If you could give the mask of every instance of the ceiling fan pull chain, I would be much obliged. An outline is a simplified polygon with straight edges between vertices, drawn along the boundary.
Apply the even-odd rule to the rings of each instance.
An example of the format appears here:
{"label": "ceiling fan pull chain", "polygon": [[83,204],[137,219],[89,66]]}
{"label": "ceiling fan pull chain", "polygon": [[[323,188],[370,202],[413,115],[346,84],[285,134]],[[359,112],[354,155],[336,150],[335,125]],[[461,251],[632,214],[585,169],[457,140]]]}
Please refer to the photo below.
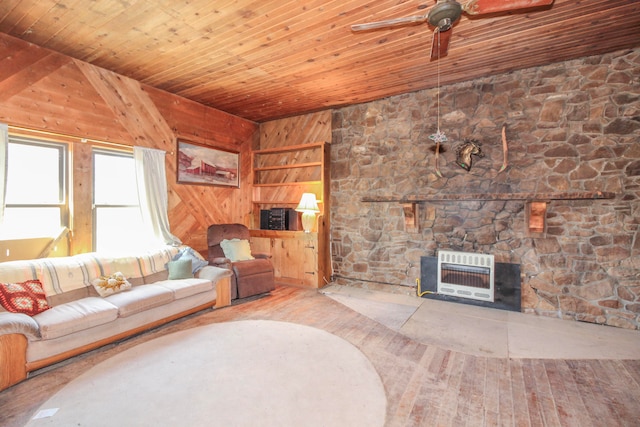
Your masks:
{"label": "ceiling fan pull chain", "polygon": [[[435,172],[438,177],[443,177],[439,169],[439,160],[440,142],[447,142],[447,138],[444,133],[440,131],[440,65],[438,60],[437,66],[437,132],[428,137],[436,142],[435,157]],[[438,59],[440,55],[440,32],[437,28],[435,31],[436,33],[437,41]]]}
{"label": "ceiling fan pull chain", "polygon": [[437,132],[440,133],[440,61],[441,37],[441,33],[439,29],[435,31],[437,31],[438,54],[437,69]]}

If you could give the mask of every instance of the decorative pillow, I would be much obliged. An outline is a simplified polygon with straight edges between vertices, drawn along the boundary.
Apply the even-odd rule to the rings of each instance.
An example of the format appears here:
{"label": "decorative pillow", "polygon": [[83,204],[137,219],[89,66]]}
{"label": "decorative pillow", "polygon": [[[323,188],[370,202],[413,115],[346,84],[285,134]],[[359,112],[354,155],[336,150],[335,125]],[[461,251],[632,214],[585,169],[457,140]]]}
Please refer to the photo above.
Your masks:
{"label": "decorative pillow", "polygon": [[180,279],[185,279],[194,277],[192,271],[192,259],[180,259],[179,260],[171,261],[167,264],[169,275],[169,280]]}
{"label": "decorative pillow", "polygon": [[250,260],[255,259],[251,254],[250,244],[248,240],[235,238],[230,240],[226,239],[222,240],[220,244],[226,258],[228,258],[233,262],[239,261]]}
{"label": "decorative pillow", "polygon": [[41,283],[39,280],[29,280],[19,283],[0,283],[0,303],[7,311],[15,313],[21,313],[33,316],[50,308],[46,299],[46,296]]}
{"label": "decorative pillow", "polygon": [[190,247],[185,247],[175,256],[171,259],[174,261],[182,259],[190,259],[192,262],[192,272],[195,276],[195,273],[204,267],[208,265],[208,261],[204,260],[197,252]]}
{"label": "decorative pillow", "polygon": [[130,290],[132,286],[121,272],[117,272],[109,276],[101,276],[93,280],[92,284],[100,296],[103,297],[109,296],[120,292]]}

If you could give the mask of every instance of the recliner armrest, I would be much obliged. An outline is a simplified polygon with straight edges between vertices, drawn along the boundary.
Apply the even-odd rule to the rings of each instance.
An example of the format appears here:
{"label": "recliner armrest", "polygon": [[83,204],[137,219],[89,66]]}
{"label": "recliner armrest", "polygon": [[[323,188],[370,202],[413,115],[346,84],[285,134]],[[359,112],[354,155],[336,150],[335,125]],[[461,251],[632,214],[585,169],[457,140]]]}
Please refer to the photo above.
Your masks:
{"label": "recliner armrest", "polygon": [[268,259],[272,258],[272,255],[268,253],[252,253],[252,256],[254,256],[254,258],[264,259]]}

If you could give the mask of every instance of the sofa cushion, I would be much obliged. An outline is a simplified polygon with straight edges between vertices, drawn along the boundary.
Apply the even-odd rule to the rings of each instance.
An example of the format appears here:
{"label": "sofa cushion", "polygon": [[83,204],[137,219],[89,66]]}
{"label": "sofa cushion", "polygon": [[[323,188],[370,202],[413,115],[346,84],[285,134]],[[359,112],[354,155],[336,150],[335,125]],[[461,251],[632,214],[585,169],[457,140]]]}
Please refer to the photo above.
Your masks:
{"label": "sofa cushion", "polygon": [[168,277],[170,280],[181,279],[187,279],[193,277],[192,266],[192,260],[187,258],[168,262],[167,266],[169,273]]}
{"label": "sofa cushion", "polygon": [[7,283],[13,283],[22,282],[28,280],[34,280],[39,279],[42,275],[42,267],[38,260],[20,260],[18,261],[14,261],[0,262],[0,282]]}
{"label": "sofa cushion", "polygon": [[156,285],[164,287],[171,290],[174,294],[176,300],[188,297],[196,294],[213,290],[214,286],[212,282],[206,279],[190,278],[192,279],[172,280],[157,282]]}
{"label": "sofa cushion", "polygon": [[87,254],[66,257],[54,258],[45,258],[38,260],[42,268],[42,275],[41,279],[46,294],[49,295],[59,294],[85,287],[90,287],[92,279],[101,275],[99,265]]}
{"label": "sofa cushion", "polygon": [[109,276],[119,272],[129,279],[140,278],[143,276],[140,263],[138,259],[135,255],[123,256],[110,256],[98,253],[95,253],[95,257],[99,263],[101,268],[101,272],[100,276]]}
{"label": "sofa cushion", "polygon": [[[159,249],[142,254],[137,256],[137,261],[140,265],[142,276],[145,277],[158,272],[166,271],[166,265],[171,259],[179,253],[179,247],[166,246]],[[149,282],[145,280],[145,284]]]}
{"label": "sofa cushion", "polygon": [[0,283],[0,305],[10,312],[17,313],[22,313],[31,316],[35,315],[49,309],[50,307],[47,301],[42,285],[39,280],[28,280],[20,283]]}
{"label": "sofa cushion", "polygon": [[144,284],[151,284],[164,280],[168,280],[168,270],[162,270],[162,271],[154,273],[144,276]]}
{"label": "sofa cushion", "polygon": [[273,274],[273,267],[270,261],[266,259],[256,259],[252,261],[245,261],[237,262],[233,264],[233,270],[237,278],[242,278],[258,274],[269,273]]}
{"label": "sofa cushion", "polygon": [[113,321],[118,317],[118,308],[112,304],[101,298],[95,297],[89,297],[57,306],[35,316],[34,317],[39,326],[41,335],[43,339],[51,339],[70,334],[77,331],[86,329]]}
{"label": "sofa cushion", "polygon": [[105,300],[114,305],[118,308],[118,313],[119,317],[125,317],[156,307],[172,302],[174,299],[174,295],[173,291],[165,287],[155,285],[143,285],[134,287],[129,291],[116,294],[105,298]]}
{"label": "sofa cushion", "polygon": [[59,294],[48,295],[47,298],[50,306],[57,306],[69,302],[92,296],[97,297],[99,296],[93,287],[85,287],[74,290],[66,292]]}

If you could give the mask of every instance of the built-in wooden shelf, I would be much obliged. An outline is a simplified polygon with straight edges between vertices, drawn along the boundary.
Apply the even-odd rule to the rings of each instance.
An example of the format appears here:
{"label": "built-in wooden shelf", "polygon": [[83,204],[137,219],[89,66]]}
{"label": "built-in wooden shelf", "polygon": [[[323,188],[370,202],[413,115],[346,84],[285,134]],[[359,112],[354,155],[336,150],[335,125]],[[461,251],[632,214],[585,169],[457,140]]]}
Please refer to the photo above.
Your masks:
{"label": "built-in wooden shelf", "polygon": [[424,195],[408,195],[399,197],[389,196],[366,196],[362,198],[362,202],[387,202],[410,203],[435,202],[448,201],[478,201],[523,200],[547,201],[556,200],[580,200],[613,199],[616,193],[595,191],[597,192],[576,192],[532,193],[460,193]]}
{"label": "built-in wooden shelf", "polygon": [[581,192],[561,192],[521,193],[461,193],[422,195],[388,196],[366,196],[362,198],[362,202],[386,202],[401,203],[405,219],[405,229],[410,232],[419,232],[420,228],[418,204],[426,203],[460,201],[509,201],[518,200],[527,202],[528,210],[527,224],[529,235],[541,235],[546,229],[546,204],[554,200],[588,200],[611,199],[615,198],[615,192],[585,191]]}
{"label": "built-in wooden shelf", "polygon": [[299,182],[277,183],[255,183],[253,187],[286,187],[284,186],[295,187],[321,185],[323,181],[297,181]]}
{"label": "built-in wooden shelf", "polygon": [[258,150],[254,150],[254,154],[274,154],[274,153],[278,154],[286,152],[295,152],[303,150],[307,150],[316,148],[321,147],[326,143],[323,142],[315,142],[317,143],[302,144],[296,145],[282,146]]}
{"label": "built-in wooden shelf", "polygon": [[[330,144],[325,142],[315,142],[303,144],[271,147],[252,151],[252,210],[249,220],[251,229],[251,244],[257,251],[271,254],[274,267],[274,275],[277,282],[319,288],[330,282],[331,272],[330,241],[329,235],[330,171]],[[277,230],[260,230],[261,211],[276,208],[296,208],[305,192],[315,194],[320,211],[316,217],[314,232],[306,233],[299,231]],[[272,144],[277,139],[274,134]]]}
{"label": "built-in wooden shelf", "polygon": [[[297,206],[299,204],[300,200],[280,200],[274,203],[273,201],[269,200],[255,200],[252,202],[256,204],[267,205],[295,205]],[[323,200],[319,199],[317,201],[318,205],[322,205],[323,204]]]}
{"label": "built-in wooden shelf", "polygon": [[250,229],[250,233],[251,237],[283,238],[303,238],[306,234],[317,235],[317,232],[307,233],[303,231],[279,230]]}
{"label": "built-in wooden shelf", "polygon": [[322,162],[310,162],[306,163],[302,163],[290,165],[283,165],[263,167],[255,167],[253,171],[263,171],[276,170],[289,169],[300,168],[315,167],[322,166]]}

